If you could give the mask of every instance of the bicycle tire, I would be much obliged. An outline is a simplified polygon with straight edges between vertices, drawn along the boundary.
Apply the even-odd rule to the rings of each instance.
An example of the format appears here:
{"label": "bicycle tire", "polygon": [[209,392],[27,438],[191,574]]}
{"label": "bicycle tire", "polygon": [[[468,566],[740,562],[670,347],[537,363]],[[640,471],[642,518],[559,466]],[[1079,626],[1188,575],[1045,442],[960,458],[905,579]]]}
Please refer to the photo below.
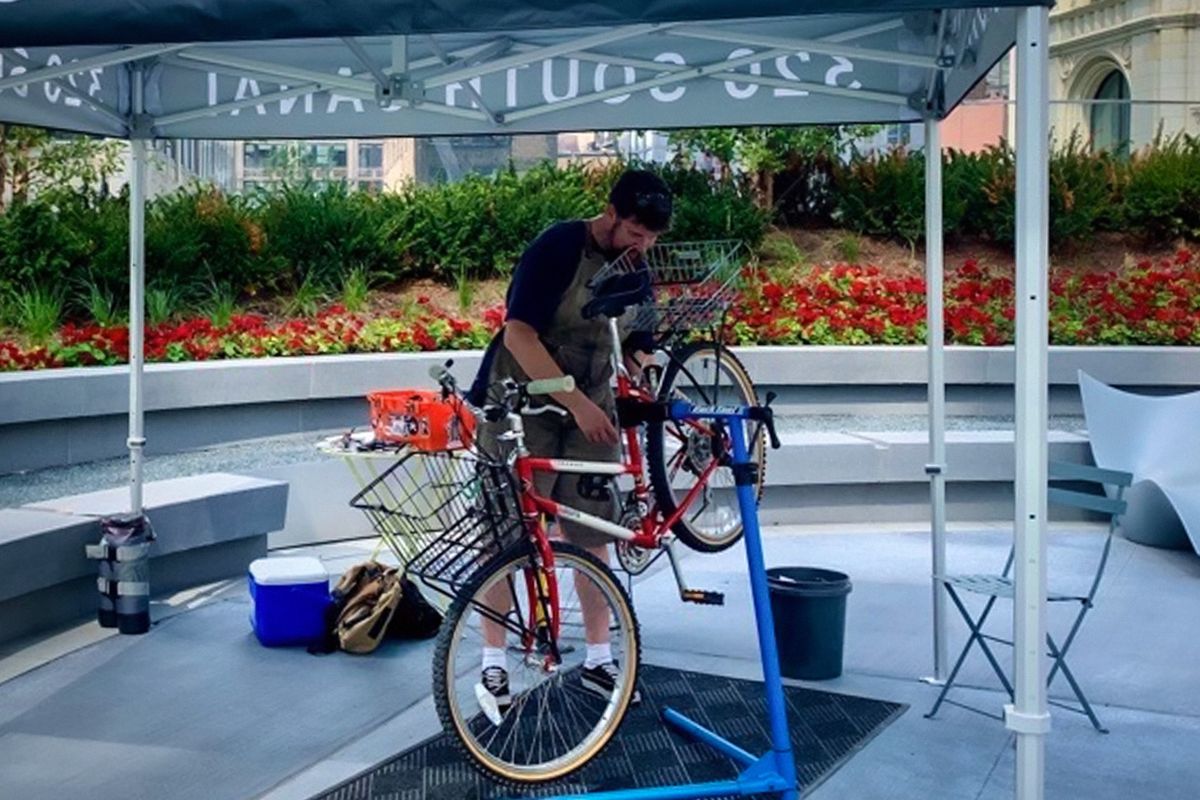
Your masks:
{"label": "bicycle tire", "polygon": [[[709,342],[693,342],[671,352],[659,388],[659,398],[669,399],[674,393],[701,405],[758,405],[756,389],[746,369],[729,349]],[[675,512],[682,500],[673,484],[671,460],[679,456],[680,448],[669,455],[665,438],[670,435],[683,439],[677,432],[669,434],[671,421],[653,421],[647,424],[646,447],[649,477],[659,511],[665,519]],[[686,513],[670,527],[672,531],[687,547],[700,552],[718,552],[733,546],[741,537],[744,530],[739,513],[736,521],[715,535],[702,529]],[[756,501],[761,499],[766,469],[766,434],[761,425],[752,429],[747,442],[753,464],[757,464]],[[716,363],[715,370],[727,373],[731,382],[726,386],[717,383],[715,392],[709,387],[699,385],[688,365],[697,359],[713,359]],[[692,392],[698,396],[689,397],[676,383],[688,380],[693,386]],[[727,479],[732,487],[731,471]],[[728,466],[717,469],[728,471]]]}
{"label": "bicycle tire", "polygon": [[[552,542],[556,571],[569,568],[586,575],[602,589],[610,608],[610,637],[615,625],[623,634],[620,657],[621,683],[600,711],[594,699],[591,707],[582,707],[586,690],[573,685],[575,668],[561,670],[521,693],[499,724],[484,718],[483,712],[471,713],[470,694],[461,688],[470,680],[469,669],[479,670],[479,650],[464,649],[464,629],[484,606],[481,601],[493,587],[506,585],[519,595],[506,575],[530,568],[536,563],[531,544],[508,550],[480,568],[449,607],[437,638],[433,662],[433,696],[442,725],[475,768],[492,780],[515,788],[539,785],[562,778],[582,768],[606,748],[627,712],[636,689],[640,652],[639,629],[631,601],[612,570],[592,554],[566,542]],[[514,733],[526,723],[525,709],[536,703],[540,723],[542,709],[549,707],[548,718],[553,722],[556,706],[549,696],[556,680],[562,691],[557,697],[568,724],[580,719],[579,729],[584,730],[591,715],[599,720],[569,751],[539,763],[516,763],[516,746],[524,745],[525,731],[514,737]],[[505,758],[503,741],[498,754],[488,747],[503,733],[505,724],[511,726],[506,736],[517,739],[512,758]],[[563,599],[558,610],[563,628],[571,627],[564,610],[568,603]],[[504,615],[520,621],[520,600],[517,596],[514,610]],[[577,659],[585,654],[586,646],[569,650]],[[496,730],[487,745],[480,739],[489,732],[489,725]],[[527,667],[531,653],[526,649],[522,659]],[[519,628],[536,636],[527,623]],[[559,727],[559,741],[569,743]],[[555,642],[562,648],[565,636]],[[534,659],[545,657],[543,650]],[[531,740],[527,750],[535,749]]]}

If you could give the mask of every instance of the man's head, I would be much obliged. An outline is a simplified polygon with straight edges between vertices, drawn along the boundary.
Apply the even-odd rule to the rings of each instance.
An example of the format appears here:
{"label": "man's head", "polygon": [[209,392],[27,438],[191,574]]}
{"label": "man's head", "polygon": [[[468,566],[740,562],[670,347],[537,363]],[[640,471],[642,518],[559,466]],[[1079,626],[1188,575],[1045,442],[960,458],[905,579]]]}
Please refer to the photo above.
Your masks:
{"label": "man's head", "polygon": [[660,234],[669,228],[672,214],[672,199],[670,190],[663,180],[653,173],[645,170],[626,170],[611,189],[605,215],[610,226],[608,249],[618,253],[632,247],[643,253],[651,248]]}

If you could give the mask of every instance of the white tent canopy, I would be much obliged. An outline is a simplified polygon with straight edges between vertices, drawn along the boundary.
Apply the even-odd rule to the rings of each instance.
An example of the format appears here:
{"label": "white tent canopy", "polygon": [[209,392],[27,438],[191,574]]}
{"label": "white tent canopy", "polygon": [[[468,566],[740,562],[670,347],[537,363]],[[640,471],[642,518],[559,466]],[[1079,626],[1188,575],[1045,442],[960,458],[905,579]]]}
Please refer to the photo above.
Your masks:
{"label": "white tent canopy", "polygon": [[[124,138],[131,140],[131,357],[130,402],[131,511],[141,514],[145,142],[155,138],[306,138],[448,135],[737,125],[926,122],[929,153],[938,152],[937,124],[1014,44],[1018,45],[1017,161],[1016,588],[1016,698],[1005,719],[1018,736],[1017,797],[1042,798],[1047,716],[1042,658],[1045,606],[1047,209],[1047,7],[1009,0],[976,7],[971,1],[934,5],[924,0],[845,0],[835,6],[810,0],[619,0],[549,4],[522,0],[311,0],[0,0],[0,121]],[[927,158],[927,210],[930,353],[930,464],[934,576],[944,573],[944,417],[940,160]],[[936,678],[946,669],[942,592],[934,579]]]}

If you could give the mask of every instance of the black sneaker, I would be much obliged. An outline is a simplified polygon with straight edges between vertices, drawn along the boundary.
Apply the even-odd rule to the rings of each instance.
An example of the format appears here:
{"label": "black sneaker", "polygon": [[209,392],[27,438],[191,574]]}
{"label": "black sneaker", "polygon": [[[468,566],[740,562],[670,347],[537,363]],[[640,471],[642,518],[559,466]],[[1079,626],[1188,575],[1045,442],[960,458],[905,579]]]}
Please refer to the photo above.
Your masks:
{"label": "black sneaker", "polygon": [[[596,694],[607,699],[611,696],[615,688],[616,681],[619,676],[619,667],[615,661],[583,669],[581,676],[581,683],[583,687]],[[630,706],[640,704],[641,700],[640,691],[635,687],[630,702]]]}
{"label": "black sneaker", "polygon": [[505,714],[512,704],[507,671],[503,668],[492,666],[484,669],[481,674],[481,681],[475,687],[475,693],[479,704],[483,712],[494,725],[500,725]]}

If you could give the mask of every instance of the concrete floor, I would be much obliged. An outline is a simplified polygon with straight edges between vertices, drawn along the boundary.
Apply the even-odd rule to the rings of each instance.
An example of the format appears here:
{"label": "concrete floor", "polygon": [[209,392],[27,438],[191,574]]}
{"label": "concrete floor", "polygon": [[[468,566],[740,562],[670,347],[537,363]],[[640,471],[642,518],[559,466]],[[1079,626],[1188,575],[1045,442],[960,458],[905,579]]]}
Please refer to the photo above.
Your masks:
{"label": "concrete floor", "polygon": [[[145,637],[105,637],[93,625],[22,648],[0,662],[0,703],[0,797],[179,798],[308,798],[438,731],[428,691],[428,643],[394,643],[369,658],[259,649],[248,634],[244,589],[239,581],[160,604],[155,613],[168,619]],[[844,676],[815,687],[908,703],[912,707],[811,794],[812,799],[989,800],[1013,796],[1013,739],[998,720],[949,705],[933,721],[923,718],[937,691],[919,680],[931,670],[928,535],[908,528],[769,528],[764,539],[768,566],[809,565],[839,569],[851,575]],[[1047,798],[1075,799],[1195,798],[1200,776],[1200,617],[1200,559],[1189,553],[1156,551],[1116,539],[1108,574],[1069,660],[1111,735],[1098,735],[1084,717],[1055,709],[1047,746]],[[647,662],[749,678],[760,677],[742,550],[684,557],[684,568],[692,586],[726,592],[724,608],[680,604],[668,571],[656,569],[636,582],[635,596]],[[1051,582],[1071,589],[1086,581],[1101,541],[1096,528],[1066,528],[1052,531]],[[1004,529],[977,527],[950,535],[950,571],[987,571],[1002,566],[1010,538]],[[997,715],[1006,699],[978,652],[970,658],[957,699]],[[370,546],[356,543],[317,548],[333,574],[364,557]],[[956,654],[966,628],[954,620],[952,650]],[[1011,616],[994,614],[995,631],[1003,634]],[[1070,620],[1055,613],[1050,624],[1059,630]],[[1052,693],[1066,699],[1066,683]]]}

